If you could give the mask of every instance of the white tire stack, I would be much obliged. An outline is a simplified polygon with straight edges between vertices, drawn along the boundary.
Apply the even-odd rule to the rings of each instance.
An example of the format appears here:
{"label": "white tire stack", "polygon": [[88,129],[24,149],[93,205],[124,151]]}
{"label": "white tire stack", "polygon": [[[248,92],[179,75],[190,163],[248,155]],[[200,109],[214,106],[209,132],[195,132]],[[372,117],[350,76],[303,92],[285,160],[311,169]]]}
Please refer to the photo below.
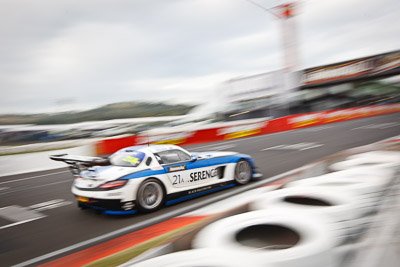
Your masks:
{"label": "white tire stack", "polygon": [[359,233],[365,225],[363,217],[366,211],[363,204],[358,197],[352,195],[345,192],[335,191],[319,190],[313,187],[290,187],[260,195],[258,199],[250,203],[250,210],[278,209],[290,214],[293,212],[300,212],[306,215],[318,217],[324,220],[334,232],[337,244],[344,242],[348,237]]}
{"label": "white tire stack", "polygon": [[400,152],[388,151],[373,151],[350,156],[344,161],[339,162],[332,164],[329,168],[333,171],[337,171],[351,169],[357,167],[381,167],[380,170],[386,169],[386,172],[390,171],[394,172],[394,168],[400,164]]}
{"label": "white tire stack", "polygon": [[132,267],[193,267],[197,266],[202,267],[242,267],[246,266],[257,267],[277,267],[276,265],[262,264],[254,258],[253,254],[246,253],[242,251],[240,252],[234,252],[218,248],[218,249],[212,248],[214,249],[205,248],[207,249],[196,249],[177,252],[160,256],[144,261],[132,265]]}
{"label": "white tire stack", "polygon": [[386,187],[388,178],[380,174],[374,174],[364,168],[357,168],[355,169],[345,170],[314,177],[291,182],[285,185],[285,188],[292,187],[313,187],[317,190],[326,192],[339,191],[346,192],[349,194],[359,197],[362,202],[364,203],[365,213],[375,210]]}
{"label": "white tire stack", "polygon": [[338,266],[337,258],[334,251],[335,247],[335,241],[329,226],[321,222],[318,217],[309,216],[294,212],[280,211],[276,209],[249,212],[220,220],[206,227],[199,232],[191,244],[195,248],[213,248],[211,249],[223,248],[230,251],[234,255],[242,253],[250,253],[249,261],[245,266],[252,266],[252,262],[256,261],[258,265],[274,266],[281,267],[305,267]]}

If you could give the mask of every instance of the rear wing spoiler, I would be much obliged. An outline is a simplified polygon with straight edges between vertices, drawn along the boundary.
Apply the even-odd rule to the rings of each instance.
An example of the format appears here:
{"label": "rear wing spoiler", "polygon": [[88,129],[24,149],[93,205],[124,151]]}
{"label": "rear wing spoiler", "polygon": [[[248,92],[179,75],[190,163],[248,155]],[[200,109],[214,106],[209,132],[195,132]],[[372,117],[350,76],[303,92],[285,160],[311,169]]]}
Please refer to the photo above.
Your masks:
{"label": "rear wing spoiler", "polygon": [[52,155],[48,157],[52,160],[64,162],[68,164],[70,170],[73,175],[77,175],[82,171],[86,170],[90,167],[95,166],[106,166],[111,164],[107,158],[97,157],[84,156],[80,156],[65,154],[60,154],[58,155]]}

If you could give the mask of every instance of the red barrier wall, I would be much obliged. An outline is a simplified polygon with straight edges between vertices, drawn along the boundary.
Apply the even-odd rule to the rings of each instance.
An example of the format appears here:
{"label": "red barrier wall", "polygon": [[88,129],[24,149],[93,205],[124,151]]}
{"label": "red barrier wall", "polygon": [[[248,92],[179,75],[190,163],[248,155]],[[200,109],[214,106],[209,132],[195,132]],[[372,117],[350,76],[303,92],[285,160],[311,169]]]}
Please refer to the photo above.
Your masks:
{"label": "red barrier wall", "polygon": [[97,142],[96,147],[97,155],[105,155],[110,154],[120,149],[129,146],[148,144],[166,144],[189,145],[227,140],[246,137],[273,133],[296,129],[349,120],[392,113],[396,112],[400,112],[400,104],[389,104],[387,105],[371,106],[325,111],[302,114],[292,115],[267,121],[251,123],[215,128],[172,133],[147,136],[135,136],[104,140]]}
{"label": "red barrier wall", "polygon": [[106,155],[114,153],[116,151],[125,147],[136,145],[137,136],[131,136],[129,137],[124,137],[120,138],[103,140],[96,143],[96,154],[99,155]]}

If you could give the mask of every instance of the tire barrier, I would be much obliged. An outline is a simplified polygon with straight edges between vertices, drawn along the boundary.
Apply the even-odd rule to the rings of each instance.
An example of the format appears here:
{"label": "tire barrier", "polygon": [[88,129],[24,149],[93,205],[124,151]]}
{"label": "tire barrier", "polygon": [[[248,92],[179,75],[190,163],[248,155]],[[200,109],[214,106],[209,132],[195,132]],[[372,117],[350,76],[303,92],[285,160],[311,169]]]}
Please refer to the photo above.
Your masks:
{"label": "tire barrier", "polygon": [[[374,165],[376,166],[361,167],[355,166],[354,168],[345,170],[348,179],[350,180],[364,182],[369,183],[379,189],[383,190],[390,184],[391,184],[395,176],[396,169],[395,169],[393,164],[389,163],[385,164]],[[338,172],[329,173],[330,176],[338,178],[342,175],[342,171],[336,171]]]}
{"label": "tire barrier", "polygon": [[[349,191],[355,194],[360,196],[370,194],[377,194],[381,190],[378,186],[380,183],[373,181],[371,182],[368,176],[366,175],[359,179],[357,177],[353,176],[354,172],[342,171],[340,172],[327,174],[316,177],[308,178],[301,180],[290,182],[285,185],[285,188],[290,187],[299,187],[310,186],[323,187],[329,191],[329,188],[342,190]],[[376,178],[375,176],[371,178]]]}
{"label": "tire barrier", "polygon": [[[376,164],[372,163],[359,166],[360,161],[356,162],[351,159],[352,162],[346,161],[336,163],[333,167],[335,169],[345,169],[324,175],[324,178],[335,180],[342,180],[346,179],[350,182],[357,182],[357,186],[350,186],[345,189],[351,189],[357,193],[368,203],[373,204],[380,201],[381,198],[387,189],[394,180],[395,176],[396,168],[399,164],[389,162]],[[366,159],[362,161],[367,163]],[[368,162],[372,162],[369,159]]]}
{"label": "tire barrier", "polygon": [[[196,236],[192,243],[193,248],[223,248],[229,250],[234,255],[244,252],[253,255],[249,258],[265,264],[280,267],[303,267],[338,266],[338,260],[334,251],[336,243],[328,224],[321,223],[320,218],[306,215],[296,212],[281,211],[276,209],[262,210],[249,212],[223,219],[211,224],[200,231]],[[252,266],[249,262],[246,266]]]}
{"label": "tire barrier", "polygon": [[[361,208],[365,211],[364,214],[367,214],[375,211],[379,205],[379,201],[383,193],[384,192],[380,192],[362,193],[363,192],[370,192],[371,186],[364,183],[357,182],[351,181],[344,179],[334,179],[337,180],[329,184],[329,181],[323,181],[321,184],[313,179],[307,183],[303,183],[295,184],[295,187],[313,187],[314,189],[319,191],[334,192],[338,193],[343,192],[359,199],[362,204]],[[288,184],[288,188],[294,186]],[[326,180],[332,180],[331,178]]]}
{"label": "tire barrier", "polygon": [[262,262],[256,258],[250,253],[243,252],[243,251],[234,253],[224,249],[212,249],[206,248],[204,249],[196,249],[177,252],[160,256],[144,261],[131,265],[133,267],[156,267],[160,266],[167,267],[192,267],[196,266],[207,267],[241,267],[245,266],[260,267],[277,267],[276,265],[262,264]]}
{"label": "tire barrier", "polygon": [[250,203],[250,210],[259,210],[275,208],[283,210],[289,214],[293,212],[298,212],[323,218],[330,226],[336,237],[337,244],[345,243],[348,238],[359,234],[365,225],[365,220],[364,216],[367,212],[361,199],[346,192],[319,190],[311,186],[309,187],[296,187],[286,188],[260,195],[258,199]]}
{"label": "tire barrier", "polygon": [[366,174],[360,179],[351,179],[358,176],[354,176],[354,172],[344,171],[339,172],[328,174],[317,177],[309,178],[297,181],[291,182],[285,185],[285,188],[311,187],[320,192],[328,192],[336,194],[345,193],[357,198],[361,202],[360,210],[363,216],[359,218],[354,218],[351,224],[354,230],[351,234],[352,237],[357,237],[365,231],[369,225],[371,220],[371,216],[378,210],[380,203],[385,191],[379,186],[377,186],[376,177],[368,177],[374,179],[366,179]]}
{"label": "tire barrier", "polygon": [[382,163],[400,163],[400,152],[394,151],[372,151],[368,152],[352,155],[347,158],[351,160],[356,159],[368,159],[369,162]]}
{"label": "tire barrier", "polygon": [[394,167],[398,166],[400,163],[400,152],[386,151],[372,151],[368,152],[354,155],[348,157],[345,161],[341,161],[333,164],[329,166],[329,169],[333,171],[338,171],[356,168],[357,167],[379,167],[391,170]]}
{"label": "tire barrier", "polygon": [[315,187],[317,190],[326,192],[335,191],[343,191],[353,195],[359,197],[361,201],[365,203],[365,208],[373,210],[379,202],[389,179],[388,177],[383,177],[383,175],[376,174],[376,175],[369,173],[368,170],[364,170],[360,168],[356,168],[356,170],[350,170],[340,171],[323,175],[322,176],[309,178],[291,182],[285,185],[285,188],[292,187],[301,187],[308,186]]}

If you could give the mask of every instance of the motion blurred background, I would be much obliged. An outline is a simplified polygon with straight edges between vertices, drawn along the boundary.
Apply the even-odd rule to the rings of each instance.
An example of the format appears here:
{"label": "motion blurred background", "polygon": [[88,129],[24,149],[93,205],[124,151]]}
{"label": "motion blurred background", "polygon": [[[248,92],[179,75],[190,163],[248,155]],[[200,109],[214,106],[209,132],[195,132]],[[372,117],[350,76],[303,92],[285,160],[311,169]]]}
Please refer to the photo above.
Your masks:
{"label": "motion blurred background", "polygon": [[[152,225],[155,219],[172,218],[189,208],[199,213],[198,204],[210,197],[201,197],[148,214],[123,218],[80,212],[75,207],[76,200],[70,191],[73,177],[62,162],[50,161],[49,155],[66,153],[83,156],[107,156],[123,147],[148,144],[178,144],[193,152],[233,150],[253,157],[267,184],[268,179],[340,151],[334,163],[344,161],[344,171],[350,165],[368,168],[360,174],[343,177],[342,181],[352,176],[371,183],[368,191],[353,185],[354,192],[385,192],[384,213],[377,221],[386,227],[370,227],[377,239],[367,238],[356,266],[395,266],[398,261],[398,221],[393,214],[400,210],[398,186],[381,181],[397,181],[400,123],[400,0],[153,0],[1,0],[0,5],[0,194],[0,228],[1,232],[0,261],[5,265],[31,265],[57,257],[89,243],[131,226],[140,227]],[[311,174],[297,179],[341,171],[330,169],[325,159],[319,166],[308,165]],[[371,221],[375,211],[357,208],[342,210],[346,218],[356,215]],[[386,150],[353,157],[344,150],[356,147],[352,152],[360,154],[360,146],[382,141],[363,150]],[[360,238],[352,236],[338,245],[358,245]],[[223,199],[236,192],[227,190],[211,195]],[[214,209],[207,205],[199,215],[214,216]],[[345,190],[325,187],[327,192],[343,196]],[[326,252],[320,259],[327,260],[333,249],[325,246]],[[328,266],[317,262],[303,266]],[[381,164],[387,158],[394,159],[391,163]],[[88,254],[82,253],[84,260],[88,262]],[[275,257],[284,261],[290,257]]]}
{"label": "motion blurred background", "polygon": [[[2,95],[0,102],[0,145],[11,145],[42,141],[131,134],[168,123],[168,127],[191,122],[208,121],[225,121],[264,117],[275,118],[291,114],[400,102],[400,28],[397,22],[400,12],[400,2],[395,0],[371,1],[352,0],[300,1],[258,0],[208,0],[90,1],[6,1],[0,3],[1,24],[0,29],[0,86]],[[131,120],[144,117],[148,120]]]}

